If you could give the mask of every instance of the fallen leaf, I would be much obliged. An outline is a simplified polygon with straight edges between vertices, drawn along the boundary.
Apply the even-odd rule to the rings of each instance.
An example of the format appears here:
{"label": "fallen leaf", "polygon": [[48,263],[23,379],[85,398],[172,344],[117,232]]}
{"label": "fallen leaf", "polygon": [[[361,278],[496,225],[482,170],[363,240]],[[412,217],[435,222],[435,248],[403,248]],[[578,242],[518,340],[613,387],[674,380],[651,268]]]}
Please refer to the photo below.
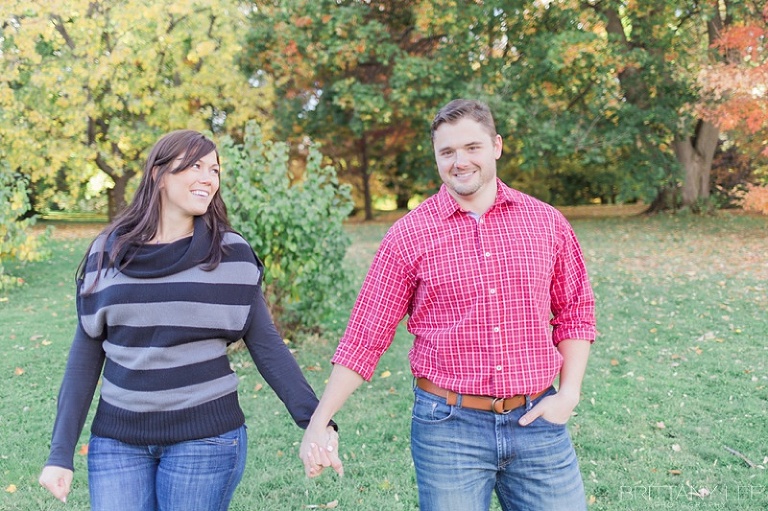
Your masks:
{"label": "fallen leaf", "polygon": [[385,370],[387,371],[382,372],[380,376],[382,378],[387,378],[391,376],[391,372],[389,370]]}
{"label": "fallen leaf", "polygon": [[323,369],[318,365],[309,365],[311,366],[307,366],[304,368],[308,371],[320,371]]}
{"label": "fallen leaf", "polygon": [[253,390],[256,392],[260,391],[263,387],[264,386],[260,383],[259,383],[255,385]]}
{"label": "fallen leaf", "polygon": [[610,363],[612,366],[616,366],[619,365],[619,361],[616,359],[611,359]]}
{"label": "fallen leaf", "polygon": [[682,449],[680,445],[678,444],[673,444],[672,447],[671,447],[674,452],[680,452]]}
{"label": "fallen leaf", "polygon": [[591,505],[595,504],[597,499],[595,495],[590,495],[588,500],[588,504]]}
{"label": "fallen leaf", "polygon": [[681,475],[682,471],[677,469],[673,469],[668,471],[670,475]]}
{"label": "fallen leaf", "polygon": [[312,504],[305,506],[308,509],[333,509],[337,507],[338,507],[338,500],[334,500],[334,501],[329,502],[326,504]]}
{"label": "fallen leaf", "polygon": [[21,368],[20,367],[16,367],[14,371],[14,374],[17,376],[23,375],[25,371]]}
{"label": "fallen leaf", "polygon": [[89,444],[86,443],[81,446],[78,452],[78,454],[84,456],[88,454],[89,448]]}
{"label": "fallen leaf", "polygon": [[41,344],[44,346],[48,346],[52,344],[51,341],[47,340],[43,340]]}
{"label": "fallen leaf", "polygon": [[8,493],[14,493],[18,490],[17,489],[16,485],[12,484],[9,485],[9,486],[5,488],[5,491]]}
{"label": "fallen leaf", "polygon": [[665,423],[662,421],[660,421],[656,423],[656,428],[661,429],[665,429]]}

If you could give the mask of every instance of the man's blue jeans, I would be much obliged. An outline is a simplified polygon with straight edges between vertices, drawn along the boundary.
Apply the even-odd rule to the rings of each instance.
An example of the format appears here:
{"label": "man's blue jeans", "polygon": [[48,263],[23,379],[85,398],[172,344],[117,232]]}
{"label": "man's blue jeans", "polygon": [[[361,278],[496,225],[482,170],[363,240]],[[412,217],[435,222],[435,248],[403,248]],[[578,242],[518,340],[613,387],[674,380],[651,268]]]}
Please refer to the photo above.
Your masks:
{"label": "man's blue jeans", "polygon": [[[517,421],[526,412],[525,407],[518,408],[505,415],[448,405],[444,399],[414,387],[415,399],[412,418],[411,447],[416,470],[420,511],[488,511],[494,489],[504,511],[586,511],[586,502],[582,480],[573,446],[566,426],[552,423],[540,418],[524,428]],[[541,399],[556,392],[553,388],[529,405],[533,406]]]}
{"label": "man's blue jeans", "polygon": [[92,511],[225,511],[244,472],[247,450],[247,438],[245,425],[237,429],[219,436],[183,442],[166,446],[140,446],[128,444],[112,439],[94,436],[90,439],[88,456],[89,484]]}

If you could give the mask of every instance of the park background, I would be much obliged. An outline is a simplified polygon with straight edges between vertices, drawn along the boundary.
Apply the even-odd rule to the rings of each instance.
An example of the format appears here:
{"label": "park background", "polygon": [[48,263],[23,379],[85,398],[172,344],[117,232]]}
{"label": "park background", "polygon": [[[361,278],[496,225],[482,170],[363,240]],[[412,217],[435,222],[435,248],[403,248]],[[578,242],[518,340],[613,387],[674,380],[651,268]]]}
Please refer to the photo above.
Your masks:
{"label": "park background", "polygon": [[[370,259],[389,224],[439,187],[429,139],[429,122],[439,106],[456,97],[477,97],[491,104],[505,146],[498,173],[505,182],[560,208],[572,222],[582,243],[598,301],[599,331],[579,407],[571,425],[592,509],[767,509],[768,491],[764,466],[768,464],[766,303],[768,183],[768,6],[750,0],[372,1],[355,0],[27,1],[7,0],[0,7],[0,376],[0,509],[87,509],[85,428],[73,495],[65,508],[37,487],[36,478],[46,457],[59,384],[75,322],[73,274],[91,237],[131,199],[148,148],[163,132],[184,127],[205,131],[219,142],[223,162],[222,188],[234,226],[246,236],[267,266],[265,289],[275,319],[318,393],[330,369],[328,363]],[[411,377],[405,359],[411,338],[401,329],[370,385],[362,387],[339,417],[347,477],[305,481],[295,453],[300,435],[242,351],[232,351],[251,434],[249,467],[232,509],[415,509],[415,485],[408,446]]]}

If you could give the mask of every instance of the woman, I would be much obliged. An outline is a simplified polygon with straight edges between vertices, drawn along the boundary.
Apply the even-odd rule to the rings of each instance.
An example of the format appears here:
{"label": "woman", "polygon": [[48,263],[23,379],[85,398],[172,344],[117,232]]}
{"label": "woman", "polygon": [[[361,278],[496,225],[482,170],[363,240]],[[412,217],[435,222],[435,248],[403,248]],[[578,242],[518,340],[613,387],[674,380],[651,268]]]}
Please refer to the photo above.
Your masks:
{"label": "woman", "polygon": [[[226,353],[227,345],[242,338],[263,377],[281,399],[297,425],[305,429],[318,401],[272,322],[260,286],[264,268],[246,241],[231,228],[220,192],[220,163],[215,144],[199,133],[183,129],[163,136],[151,150],[139,188],[128,208],[93,241],[77,272],[78,323],[60,391],[50,455],[40,477],[41,485],[65,502],[73,479],[73,457],[100,375],[102,379],[100,400],[92,423],[88,457],[89,487],[92,510],[226,510],[244,471],[247,445],[244,415],[237,398],[238,378],[231,369]],[[329,450],[338,444],[336,432],[328,425]],[[319,456],[337,456],[322,449]],[[318,463],[337,463],[323,457]]]}

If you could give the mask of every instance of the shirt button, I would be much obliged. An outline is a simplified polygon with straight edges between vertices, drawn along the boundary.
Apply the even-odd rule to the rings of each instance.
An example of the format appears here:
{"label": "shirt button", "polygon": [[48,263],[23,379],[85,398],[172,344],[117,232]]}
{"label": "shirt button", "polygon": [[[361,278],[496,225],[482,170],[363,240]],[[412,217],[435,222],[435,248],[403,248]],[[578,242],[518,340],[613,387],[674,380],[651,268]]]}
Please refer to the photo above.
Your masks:
{"label": "shirt button", "polygon": [[485,252],[484,256],[486,257],[490,257],[491,255],[491,253],[489,252]]}
{"label": "shirt button", "polygon": [[494,327],[493,330],[496,333],[500,332],[500,327],[496,326],[498,327]]}
{"label": "shirt button", "polygon": [[496,289],[495,288],[491,288],[490,290],[489,288],[489,292],[490,294],[494,294],[496,293]]}
{"label": "shirt button", "polygon": [[501,371],[502,370],[502,366],[501,365],[497,365],[495,369],[498,371]]}

